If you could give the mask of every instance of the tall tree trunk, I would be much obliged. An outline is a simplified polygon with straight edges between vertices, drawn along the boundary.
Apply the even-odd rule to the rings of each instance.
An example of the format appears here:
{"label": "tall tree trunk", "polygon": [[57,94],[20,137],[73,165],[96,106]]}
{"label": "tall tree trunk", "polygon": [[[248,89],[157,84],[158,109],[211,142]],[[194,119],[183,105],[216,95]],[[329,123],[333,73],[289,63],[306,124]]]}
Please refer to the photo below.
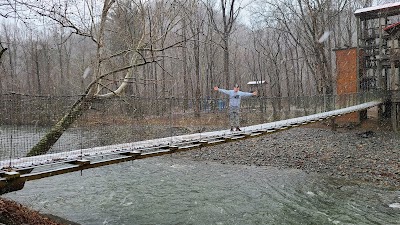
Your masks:
{"label": "tall tree trunk", "polygon": [[229,89],[231,85],[230,84],[229,64],[229,39],[228,35],[225,34],[223,38],[224,50],[223,48],[224,62],[224,68],[225,86],[228,90]]}
{"label": "tall tree trunk", "polygon": [[34,58],[35,66],[35,72],[37,83],[37,91],[38,95],[41,95],[42,93],[41,82],[40,71],[39,54],[39,50],[37,45],[36,43],[33,50],[35,53],[35,60]]}
{"label": "tall tree trunk", "polygon": [[182,55],[183,59],[182,63],[183,71],[183,89],[184,101],[183,106],[185,111],[187,111],[189,107],[189,92],[188,75],[187,66],[188,68],[187,61],[187,49],[186,30],[186,21],[184,18],[182,22],[183,24],[182,35],[184,39],[182,49]]}
{"label": "tall tree trunk", "polygon": [[195,69],[195,86],[196,84],[195,93],[195,115],[196,117],[200,117],[200,109],[201,101],[200,84],[201,80],[200,75],[200,47],[199,49],[200,41],[200,29],[197,25],[196,29],[196,33],[193,48],[194,53]]}

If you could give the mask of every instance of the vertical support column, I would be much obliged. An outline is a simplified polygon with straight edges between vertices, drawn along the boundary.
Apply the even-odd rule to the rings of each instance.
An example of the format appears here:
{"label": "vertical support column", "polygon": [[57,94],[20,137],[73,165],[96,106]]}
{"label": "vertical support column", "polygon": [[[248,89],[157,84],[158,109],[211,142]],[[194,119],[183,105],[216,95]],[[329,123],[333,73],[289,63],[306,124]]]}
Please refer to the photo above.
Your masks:
{"label": "vertical support column", "polygon": [[383,36],[382,19],[384,19],[380,17],[379,19],[378,17],[378,27],[377,27],[379,35],[378,42],[378,49],[377,64],[377,68],[374,74],[377,79],[377,86],[378,90],[383,90],[384,87],[383,82],[382,68],[383,54]]}
{"label": "vertical support column", "polygon": [[393,102],[392,105],[392,110],[391,108],[392,115],[391,113],[392,127],[393,131],[397,133],[398,135],[400,132],[400,103],[396,102]]}
{"label": "vertical support column", "polygon": [[396,35],[395,35],[391,37],[390,52],[390,63],[391,67],[390,71],[389,82],[388,90],[392,91],[391,92],[391,116],[392,128],[394,132],[399,133],[400,131],[399,122],[400,124],[400,106],[399,99],[397,99],[398,95],[397,97],[399,86],[399,72],[397,68],[396,67],[396,62],[398,62],[399,58],[398,43],[396,40]]}
{"label": "vertical support column", "polygon": [[359,92],[360,86],[360,75],[361,77],[360,70],[360,62],[361,60],[364,61],[363,57],[361,57],[360,51],[360,47],[361,29],[361,19],[358,17],[356,17],[357,35],[357,41],[356,58],[356,89],[357,87],[356,92]]}

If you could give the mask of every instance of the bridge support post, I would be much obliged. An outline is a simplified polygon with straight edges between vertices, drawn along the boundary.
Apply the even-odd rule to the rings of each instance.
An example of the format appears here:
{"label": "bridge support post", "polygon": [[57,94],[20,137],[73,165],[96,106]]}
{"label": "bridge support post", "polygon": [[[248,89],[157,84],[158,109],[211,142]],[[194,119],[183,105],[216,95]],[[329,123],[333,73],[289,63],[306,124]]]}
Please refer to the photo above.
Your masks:
{"label": "bridge support post", "polygon": [[398,102],[394,102],[392,103],[391,116],[392,126],[393,130],[397,133],[400,133],[400,103]]}
{"label": "bridge support post", "polygon": [[23,189],[25,182],[25,180],[21,178],[16,178],[18,179],[14,179],[3,182],[0,182],[0,195],[7,193],[13,192],[16,191]]}
{"label": "bridge support post", "polygon": [[334,117],[333,119],[332,117],[331,122],[331,129],[332,131],[336,131],[337,129],[337,125]]}
{"label": "bridge support post", "polygon": [[10,172],[5,172],[2,174],[2,180],[0,180],[0,195],[7,193],[16,191],[20,190],[24,187],[25,181],[26,180],[20,177],[20,173],[15,171],[8,171]]}
{"label": "bridge support post", "polygon": [[392,113],[392,104],[393,104],[390,100],[386,100],[386,101],[379,105],[378,110],[378,116],[381,120],[390,118]]}
{"label": "bridge support post", "polygon": [[400,90],[393,90],[391,93],[391,114],[390,114],[392,126],[393,131],[399,134],[400,134]]}

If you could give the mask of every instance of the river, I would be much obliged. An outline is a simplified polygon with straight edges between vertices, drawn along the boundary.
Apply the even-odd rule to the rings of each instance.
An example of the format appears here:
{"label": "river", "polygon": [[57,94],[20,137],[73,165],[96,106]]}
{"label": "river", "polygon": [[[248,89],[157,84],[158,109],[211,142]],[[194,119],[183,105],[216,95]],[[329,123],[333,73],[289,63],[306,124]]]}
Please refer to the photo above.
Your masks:
{"label": "river", "polygon": [[84,225],[99,225],[111,224],[115,225],[150,224],[202,224],[206,225],[259,224],[384,224],[400,224],[400,191],[371,185],[337,180],[315,174],[307,174],[299,170],[285,170],[269,167],[230,165],[206,162],[197,162],[174,158],[169,155],[108,166],[27,182],[23,190],[2,196],[17,201],[43,213],[50,213]]}

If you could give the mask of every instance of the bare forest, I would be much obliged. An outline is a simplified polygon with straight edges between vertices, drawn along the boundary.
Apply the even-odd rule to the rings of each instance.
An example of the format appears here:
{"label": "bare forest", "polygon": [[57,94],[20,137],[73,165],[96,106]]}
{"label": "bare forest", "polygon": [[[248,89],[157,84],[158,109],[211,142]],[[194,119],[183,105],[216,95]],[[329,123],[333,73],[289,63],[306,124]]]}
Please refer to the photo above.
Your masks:
{"label": "bare forest", "polygon": [[196,100],[217,98],[212,90],[215,85],[229,89],[237,82],[245,92],[253,87],[245,85],[250,81],[265,81],[265,85],[258,87],[258,95],[277,98],[335,94],[335,68],[334,49],[356,47],[356,26],[354,10],[373,5],[370,0],[355,1],[345,0],[219,0],[153,0],[146,1],[134,0],[105,0],[101,1],[87,0],[41,0],[0,0],[0,94],[16,93],[29,96],[73,96],[77,98],[52,129],[28,155],[45,154],[68,127],[98,100],[128,96],[140,99],[183,99],[182,109],[186,109],[192,101],[197,107]]}
{"label": "bare forest", "polygon": [[216,85],[229,88],[236,82],[243,86],[249,81],[267,81],[264,92],[267,96],[294,96],[311,95],[322,92],[333,93],[335,83],[334,48],[355,47],[355,18],[353,13],[356,9],[368,6],[372,2],[341,0],[333,1],[281,0],[240,1],[236,0],[206,1],[163,1],[137,1],[115,0],[93,1],[14,1],[2,0],[0,4],[1,27],[0,38],[1,47],[0,90],[1,94],[13,92],[30,95],[59,96],[84,94],[90,84],[95,81],[91,88],[92,93],[99,96],[120,95],[155,98],[176,97],[192,98],[212,96],[212,87]]}

